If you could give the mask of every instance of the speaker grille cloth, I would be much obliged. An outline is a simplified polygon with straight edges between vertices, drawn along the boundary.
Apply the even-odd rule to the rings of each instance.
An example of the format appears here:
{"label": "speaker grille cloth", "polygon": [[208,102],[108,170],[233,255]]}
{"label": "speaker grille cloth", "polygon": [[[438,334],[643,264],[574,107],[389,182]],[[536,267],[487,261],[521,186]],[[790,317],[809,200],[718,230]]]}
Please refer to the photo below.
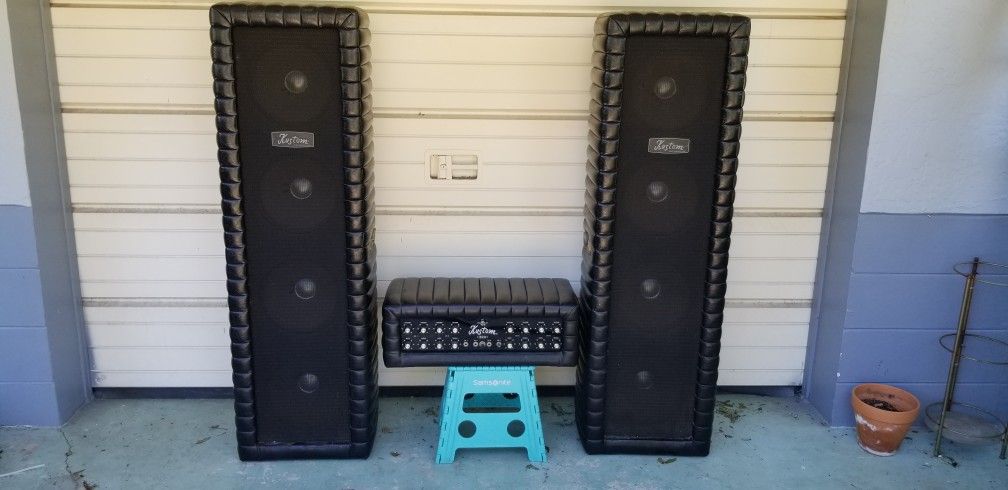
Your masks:
{"label": "speaker grille cloth", "polygon": [[[721,122],[727,40],[723,38],[652,36],[627,37],[616,193],[612,287],[605,406],[608,438],[689,439],[693,437],[693,416],[706,275]],[[688,154],[649,153],[649,138],[679,138],[691,140]]]}
{"label": "speaker grille cloth", "polygon": [[[245,229],[254,390],[258,442],[263,444],[286,443],[344,443],[350,440],[347,345],[344,198],[341,155],[339,35],[336,29],[257,27],[234,27],[236,94]],[[271,132],[313,132],[314,148],[273,147]]]}

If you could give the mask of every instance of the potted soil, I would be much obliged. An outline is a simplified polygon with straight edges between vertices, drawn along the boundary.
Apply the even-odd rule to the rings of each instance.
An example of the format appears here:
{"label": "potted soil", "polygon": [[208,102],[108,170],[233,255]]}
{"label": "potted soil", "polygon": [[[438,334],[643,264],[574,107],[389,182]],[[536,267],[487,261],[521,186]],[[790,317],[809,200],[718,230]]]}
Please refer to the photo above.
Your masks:
{"label": "potted soil", "polygon": [[859,445],[866,451],[877,456],[890,456],[896,452],[918,415],[920,406],[919,400],[909,392],[892,386],[881,384],[861,384],[852,389],[851,402],[855,417]]}

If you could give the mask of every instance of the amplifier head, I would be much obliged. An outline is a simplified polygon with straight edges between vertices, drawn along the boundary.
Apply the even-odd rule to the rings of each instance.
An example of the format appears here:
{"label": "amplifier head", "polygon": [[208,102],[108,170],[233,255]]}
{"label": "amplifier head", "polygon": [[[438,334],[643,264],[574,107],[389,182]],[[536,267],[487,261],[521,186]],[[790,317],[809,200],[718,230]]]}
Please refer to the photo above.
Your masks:
{"label": "amplifier head", "polygon": [[383,307],[383,343],[385,364],[389,367],[414,366],[481,366],[574,365],[578,322],[577,299],[568,281],[562,279],[484,278],[396,278],[389,286]]}

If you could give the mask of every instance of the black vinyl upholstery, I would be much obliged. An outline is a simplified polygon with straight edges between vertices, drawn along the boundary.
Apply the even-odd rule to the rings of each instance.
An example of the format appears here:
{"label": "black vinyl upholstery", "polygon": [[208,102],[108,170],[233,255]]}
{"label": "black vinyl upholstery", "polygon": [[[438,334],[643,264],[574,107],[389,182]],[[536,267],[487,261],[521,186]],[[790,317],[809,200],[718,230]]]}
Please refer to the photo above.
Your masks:
{"label": "black vinyl upholstery", "polygon": [[[429,278],[397,278],[392,281],[386,293],[382,311],[383,351],[385,365],[389,367],[422,366],[518,366],[527,365],[572,366],[576,361],[578,321],[578,302],[570,283],[564,279],[500,278]],[[546,352],[402,352],[400,345],[400,322],[404,319],[462,318],[471,320],[515,317],[530,318],[553,318],[561,320],[563,340],[560,351]]]}
{"label": "black vinyl upholstery", "polygon": [[[371,119],[369,30],[367,16],[356,10],[343,8],[266,5],[220,4],[210,8],[210,14],[216,119],[227,271],[227,280],[238,449],[241,460],[257,460],[316,457],[342,458],[346,457],[365,458],[370,454],[376,429],[377,407],[377,320],[373,207],[373,157]],[[345,236],[345,274],[337,279],[346,283],[346,395],[349,419],[348,442],[307,442],[296,444],[264,444],[257,435],[257,410],[254,393],[254,334],[250,326],[245,214],[242,189],[242,163],[240,158],[236,102],[233,27],[304,27],[338,30],[339,43],[341,156],[339,160],[343,177]]]}
{"label": "black vinyl upholstery", "polygon": [[[728,255],[748,47],[749,19],[740,16],[717,14],[693,14],[622,13],[600,16],[595,25],[590,114],[590,138],[585,213],[585,236],[582,267],[581,306],[582,317],[576,391],[576,420],[583,446],[588,453],[664,453],[688,455],[705,455],[709,452],[726,284]],[[607,430],[606,408],[609,358],[610,328],[614,247],[616,224],[616,188],[620,167],[621,123],[632,116],[623,112],[624,65],[628,36],[664,36],[724,38],[728,45],[722,98],[720,138],[716,160],[710,163],[715,176],[706,269],[700,319],[695,394],[690,438],[613,437]],[[628,398],[624,403],[635,404]]]}

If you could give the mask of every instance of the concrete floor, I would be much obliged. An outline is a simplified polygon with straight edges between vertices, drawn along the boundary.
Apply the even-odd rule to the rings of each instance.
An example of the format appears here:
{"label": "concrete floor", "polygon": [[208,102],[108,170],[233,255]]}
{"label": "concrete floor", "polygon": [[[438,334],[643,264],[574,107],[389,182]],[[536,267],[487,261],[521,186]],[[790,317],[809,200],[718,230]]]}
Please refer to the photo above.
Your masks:
{"label": "concrete floor", "polygon": [[807,405],[793,399],[728,394],[720,398],[712,454],[706,458],[639,456],[587,456],[580,447],[573,421],[571,398],[545,398],[541,400],[549,463],[529,464],[522,450],[461,450],[454,465],[434,464],[439,398],[382,398],[376,447],[368,461],[300,461],[241,463],[236,459],[231,400],[98,400],[87,406],[63,429],[0,428],[0,475],[25,470],[16,474],[0,477],[0,488],[96,488],[107,489],[160,488],[312,487],[321,488],[532,488],[825,488],[934,489],[955,486],[973,489],[1008,489],[1008,462],[997,459],[996,448],[948,445],[948,453],[958,461],[958,468],[929,456],[934,435],[922,427],[911,433],[898,454],[890,458],[873,457],[857,447],[852,429],[828,429]]}

